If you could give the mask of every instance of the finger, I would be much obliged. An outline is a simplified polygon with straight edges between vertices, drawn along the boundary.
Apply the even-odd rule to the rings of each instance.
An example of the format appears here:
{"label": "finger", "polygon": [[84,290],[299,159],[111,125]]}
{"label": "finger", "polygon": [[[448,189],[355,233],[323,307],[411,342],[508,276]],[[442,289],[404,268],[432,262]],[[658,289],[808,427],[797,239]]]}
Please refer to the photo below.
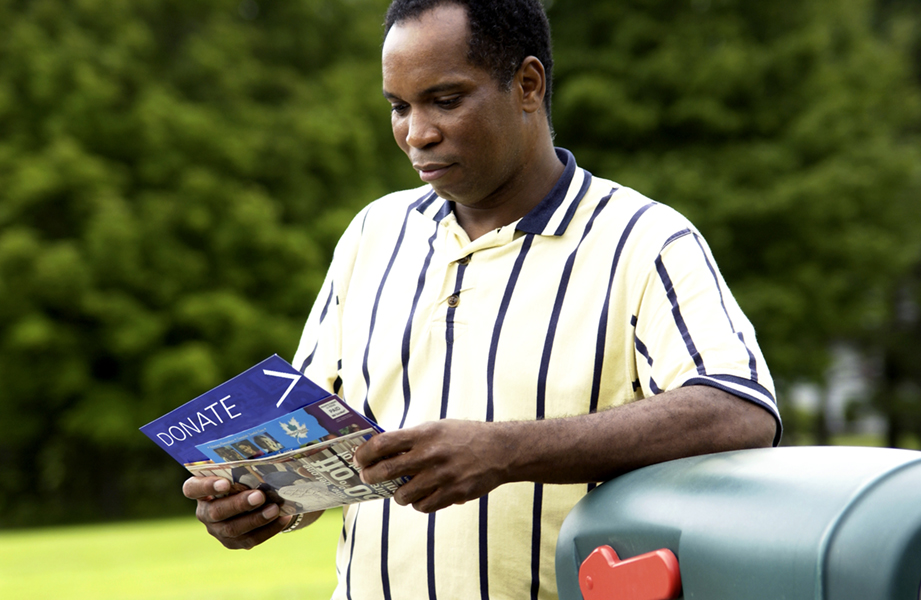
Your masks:
{"label": "finger", "polygon": [[424,472],[412,479],[397,490],[393,497],[397,504],[404,505],[412,505],[415,510],[426,513],[430,513],[455,504],[463,504],[468,501],[473,500],[489,492],[491,488],[479,486],[468,481],[466,482],[434,477],[431,472]]}
{"label": "finger", "polygon": [[421,493],[413,496],[406,504],[411,505],[415,511],[425,513],[431,513],[456,503],[449,499],[451,496],[443,490],[439,489],[435,489],[430,494]]}
{"label": "finger", "polygon": [[398,504],[402,506],[406,506],[419,501],[431,495],[437,488],[437,484],[427,482],[431,478],[426,475],[419,475],[414,477],[397,489],[393,496],[393,500]]}
{"label": "finger", "polygon": [[414,437],[412,429],[408,429],[376,434],[369,440],[363,444],[355,451],[354,456],[355,463],[362,468],[369,466],[387,457],[408,451],[414,446]]}
{"label": "finger", "polygon": [[[215,523],[235,518],[246,513],[250,513],[265,503],[266,499],[264,493],[258,490],[254,490],[211,500],[199,500],[196,512],[199,519],[206,524]],[[266,521],[256,526],[265,525]],[[269,515],[273,518],[278,515]]]}
{"label": "finger", "polygon": [[236,535],[221,535],[216,531],[212,531],[209,527],[209,532],[221,542],[227,549],[250,549],[264,542],[280,532],[289,525],[293,517],[289,516],[277,517],[274,520],[260,527],[250,529],[243,533]]}
{"label": "finger", "polygon": [[227,494],[231,488],[230,482],[226,479],[218,477],[193,477],[187,479],[184,483],[182,489],[183,493],[187,498],[194,499],[200,499]]}
{"label": "finger", "polygon": [[279,507],[275,504],[269,504],[262,509],[236,515],[230,518],[220,521],[209,522],[205,521],[208,531],[214,536],[223,541],[229,539],[236,539],[251,535],[256,531],[279,519]]}
{"label": "finger", "polygon": [[408,503],[417,511],[424,513],[431,513],[453,505],[463,505],[468,501],[480,497],[478,496],[461,493],[455,490],[449,491],[443,488],[434,489],[429,495],[421,494],[414,497]]}
{"label": "finger", "polygon": [[413,477],[423,471],[423,466],[415,455],[411,451],[394,456],[388,457],[363,468],[360,472],[360,477],[363,483],[374,484],[404,477]]}
{"label": "finger", "polygon": [[400,487],[394,494],[393,498],[396,503],[402,506],[412,505],[418,511],[427,513],[471,499],[464,495],[464,491],[457,482],[448,481],[436,476],[430,471],[424,471]]}

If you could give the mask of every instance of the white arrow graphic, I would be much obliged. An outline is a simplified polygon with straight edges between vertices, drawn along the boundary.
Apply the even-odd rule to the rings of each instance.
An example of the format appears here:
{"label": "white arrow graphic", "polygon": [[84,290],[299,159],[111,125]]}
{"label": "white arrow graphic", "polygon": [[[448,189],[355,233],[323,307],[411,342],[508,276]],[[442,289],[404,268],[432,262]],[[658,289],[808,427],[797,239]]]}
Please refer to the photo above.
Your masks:
{"label": "white arrow graphic", "polygon": [[266,370],[264,368],[263,373],[269,376],[285,378],[291,380],[291,383],[286,390],[275,406],[279,408],[301,377],[300,374],[285,373],[276,371]]}

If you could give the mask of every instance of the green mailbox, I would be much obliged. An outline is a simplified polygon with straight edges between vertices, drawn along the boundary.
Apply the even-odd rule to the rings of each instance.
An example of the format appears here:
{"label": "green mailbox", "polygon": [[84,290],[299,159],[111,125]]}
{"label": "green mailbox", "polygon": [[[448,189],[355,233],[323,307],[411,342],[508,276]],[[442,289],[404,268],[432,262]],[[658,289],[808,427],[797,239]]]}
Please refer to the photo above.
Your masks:
{"label": "green mailbox", "polygon": [[919,600],[921,596],[921,452],[876,448],[830,447],[791,447],[721,453],[672,461],[638,470],[600,485],[577,504],[563,523],[556,552],[557,581],[561,600],[668,600]]}

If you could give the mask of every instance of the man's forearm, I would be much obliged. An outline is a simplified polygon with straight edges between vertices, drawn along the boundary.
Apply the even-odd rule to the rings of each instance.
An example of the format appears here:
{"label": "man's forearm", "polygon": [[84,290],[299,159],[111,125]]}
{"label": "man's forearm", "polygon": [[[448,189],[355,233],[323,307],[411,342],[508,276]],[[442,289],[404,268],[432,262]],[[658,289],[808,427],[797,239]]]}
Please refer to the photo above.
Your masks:
{"label": "man's forearm", "polygon": [[689,386],[595,414],[564,418],[525,422],[497,423],[498,435],[507,456],[506,480],[551,483],[576,483],[602,481],[637,468],[673,459],[721,451],[770,446],[775,434],[776,421],[767,410],[720,390],[706,386]]}
{"label": "man's forearm", "polygon": [[401,477],[411,477],[393,496],[398,504],[412,504],[418,511],[429,512],[477,498],[502,484],[521,481],[548,483],[582,483],[602,481],[636,468],[668,460],[713,452],[771,445],[775,431],[775,421],[767,410],[712,387],[693,386],[661,394],[655,397],[594,414],[565,418],[530,421],[484,423],[475,421],[443,420],[380,434],[362,445],[355,453],[355,461],[362,469],[362,480],[371,484]]}

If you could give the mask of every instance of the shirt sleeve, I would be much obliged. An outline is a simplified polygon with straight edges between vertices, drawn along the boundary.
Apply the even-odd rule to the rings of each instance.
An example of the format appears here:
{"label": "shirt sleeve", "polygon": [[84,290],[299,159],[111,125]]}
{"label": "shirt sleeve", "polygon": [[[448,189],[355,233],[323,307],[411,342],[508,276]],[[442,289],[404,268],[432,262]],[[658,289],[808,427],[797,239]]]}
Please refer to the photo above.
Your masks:
{"label": "shirt sleeve", "polygon": [[361,235],[361,225],[367,208],[355,217],[337,244],[331,264],[319,293],[307,319],[292,365],[322,388],[342,396],[341,362],[342,350],[342,309],[350,280]]}
{"label": "shirt sleeve", "polygon": [[736,302],[718,269],[705,240],[691,226],[676,231],[668,237],[649,266],[637,313],[634,317],[634,345],[640,384],[646,396],[690,385],[705,385],[717,388],[763,407],[774,416],[777,426],[774,444],[779,443],[782,427],[771,376],[756,340],[753,327]]}

